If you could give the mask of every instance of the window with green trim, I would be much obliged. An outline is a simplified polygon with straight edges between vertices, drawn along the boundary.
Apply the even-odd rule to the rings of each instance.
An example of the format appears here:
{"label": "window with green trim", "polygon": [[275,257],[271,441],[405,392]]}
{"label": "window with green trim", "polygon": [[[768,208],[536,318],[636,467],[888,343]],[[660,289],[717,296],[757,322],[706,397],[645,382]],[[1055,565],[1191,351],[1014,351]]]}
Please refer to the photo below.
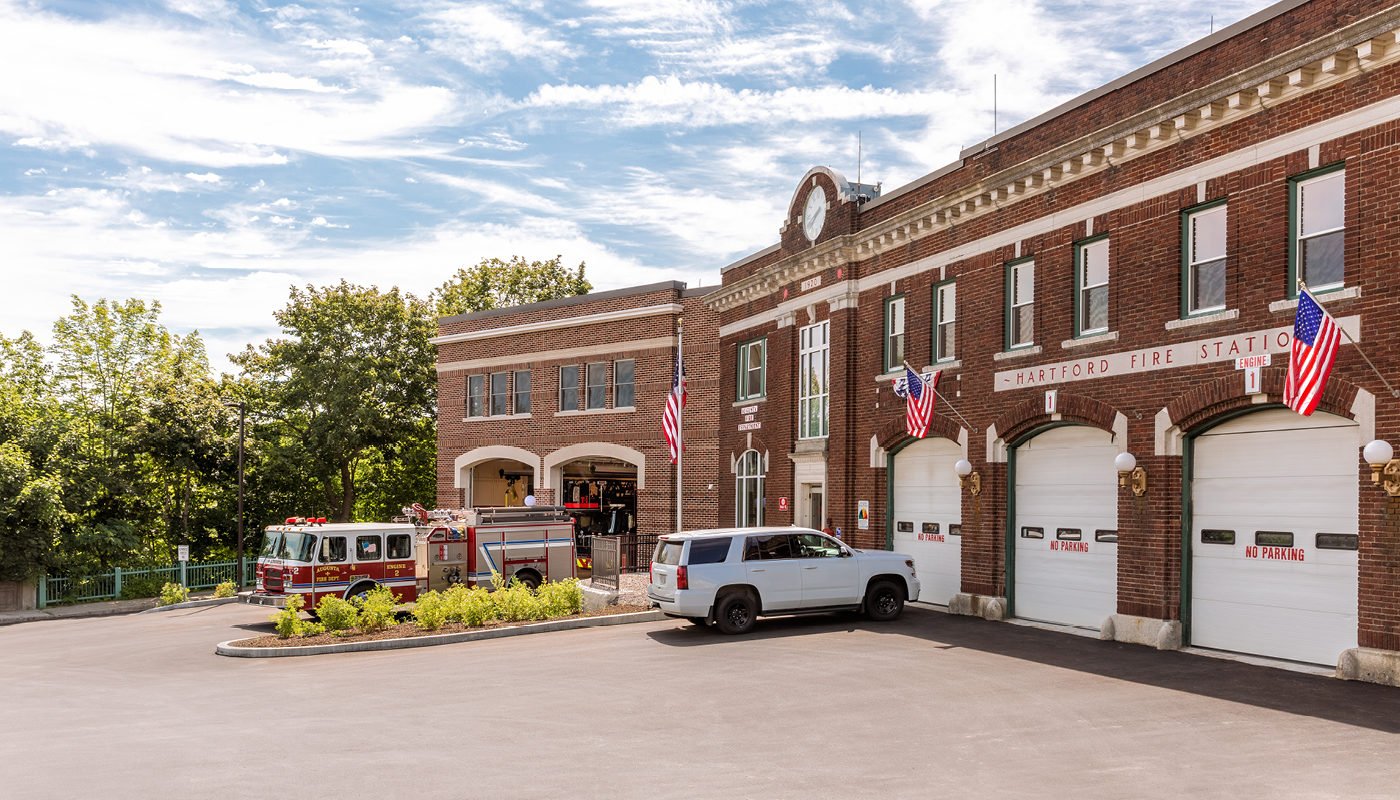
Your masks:
{"label": "window with green trim", "polygon": [[1227,225],[1227,204],[1218,203],[1208,208],[1183,213],[1183,292],[1185,316],[1219,311],[1225,309]]}
{"label": "window with green trim", "polygon": [[760,339],[740,344],[737,349],[737,400],[757,399],[765,395],[766,349],[766,339]]}
{"label": "window with green trim", "polygon": [[885,305],[884,323],[885,357],[884,367],[887,372],[897,369],[902,365],[905,359],[905,300],[903,295],[887,298]]}
{"label": "window with green trim", "polygon": [[950,280],[935,286],[933,292],[934,319],[933,330],[933,353],[935,362],[955,360],[956,354],[956,283]]}
{"label": "window with green trim", "polygon": [[1108,328],[1109,281],[1109,239],[1100,238],[1076,246],[1076,325],[1075,336],[1081,336],[1105,332]]}
{"label": "window with green trim", "polygon": [[1320,291],[1339,288],[1344,284],[1344,252],[1345,170],[1340,168],[1331,168],[1323,173],[1295,178],[1291,182],[1292,189],[1290,215],[1294,228],[1290,244],[1291,266],[1290,297],[1296,296],[1296,283],[1299,278],[1311,289]]}
{"label": "window with green trim", "polygon": [[1033,260],[1026,260],[1007,265],[1006,305],[1007,334],[1006,345],[1008,349],[1032,345],[1034,340],[1035,264]]}

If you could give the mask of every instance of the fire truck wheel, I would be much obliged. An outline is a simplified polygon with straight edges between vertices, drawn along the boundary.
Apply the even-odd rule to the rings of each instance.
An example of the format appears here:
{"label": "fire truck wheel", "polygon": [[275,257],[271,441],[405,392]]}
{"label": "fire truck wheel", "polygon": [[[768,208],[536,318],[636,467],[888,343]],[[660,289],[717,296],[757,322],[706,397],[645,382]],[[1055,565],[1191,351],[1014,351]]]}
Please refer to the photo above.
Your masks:
{"label": "fire truck wheel", "polygon": [[367,594],[377,586],[373,583],[366,582],[354,585],[347,593],[345,597],[346,601],[364,600]]}
{"label": "fire truck wheel", "polygon": [[514,575],[514,580],[526,586],[532,591],[536,591],[542,583],[541,576],[536,572],[532,570],[522,570]]}

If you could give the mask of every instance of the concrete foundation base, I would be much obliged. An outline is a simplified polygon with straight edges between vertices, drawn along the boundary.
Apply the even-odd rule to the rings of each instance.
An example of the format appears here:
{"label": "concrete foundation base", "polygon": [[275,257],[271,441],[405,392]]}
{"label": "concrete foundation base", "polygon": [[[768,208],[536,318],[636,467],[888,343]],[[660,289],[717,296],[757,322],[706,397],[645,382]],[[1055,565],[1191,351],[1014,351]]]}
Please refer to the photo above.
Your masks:
{"label": "concrete foundation base", "polygon": [[1180,621],[1168,620],[1121,614],[1113,614],[1106,619],[1100,630],[1100,639],[1150,646],[1160,650],[1173,650],[1180,649],[1182,645],[1182,626]]}
{"label": "concrete foundation base", "polygon": [[598,611],[608,606],[617,604],[618,593],[614,591],[609,591],[595,588],[586,584],[580,584],[583,594],[584,612],[593,612]]}
{"label": "concrete foundation base", "polygon": [[1400,687],[1400,652],[1369,648],[1354,648],[1344,651],[1339,660],[1335,677],[1342,679],[1369,682],[1392,686]]}
{"label": "concrete foundation base", "polygon": [[1002,597],[996,597],[959,593],[950,600],[948,607],[948,613],[971,616],[977,616],[990,621],[1000,621],[1006,619],[1006,599]]}

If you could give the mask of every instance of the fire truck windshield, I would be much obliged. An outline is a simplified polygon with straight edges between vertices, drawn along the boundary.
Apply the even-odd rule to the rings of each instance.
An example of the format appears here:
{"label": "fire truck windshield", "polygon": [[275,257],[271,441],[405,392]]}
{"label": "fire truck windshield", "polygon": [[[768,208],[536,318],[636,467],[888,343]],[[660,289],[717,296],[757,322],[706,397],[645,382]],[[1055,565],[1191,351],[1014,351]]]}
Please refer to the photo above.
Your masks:
{"label": "fire truck windshield", "polygon": [[288,532],[282,535],[283,539],[279,555],[281,559],[301,562],[308,562],[312,561],[316,539],[315,534]]}
{"label": "fire truck windshield", "polygon": [[260,556],[266,558],[274,558],[302,562],[312,562],[316,539],[315,534],[291,532],[274,532],[270,531],[265,534],[264,541]]}

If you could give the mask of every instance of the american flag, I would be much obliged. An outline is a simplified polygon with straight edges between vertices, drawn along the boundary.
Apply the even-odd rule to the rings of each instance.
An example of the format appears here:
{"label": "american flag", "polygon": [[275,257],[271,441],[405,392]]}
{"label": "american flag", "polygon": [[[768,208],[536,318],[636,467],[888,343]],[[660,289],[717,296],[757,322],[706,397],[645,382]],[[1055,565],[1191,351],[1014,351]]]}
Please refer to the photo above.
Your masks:
{"label": "american flag", "polygon": [[942,371],[935,371],[928,382],[906,365],[905,386],[904,394],[907,402],[906,417],[906,430],[910,436],[919,439],[925,438],[932,420],[935,398],[935,390]]}
{"label": "american flag", "polygon": [[1316,408],[1336,359],[1341,333],[1334,321],[1306,291],[1300,291],[1284,392],[1284,403],[1303,416],[1310,416]]}
{"label": "american flag", "polygon": [[672,388],[667,398],[663,418],[663,433],[669,448],[671,464],[677,463],[683,448],[681,419],[683,410],[686,404],[687,395],[686,380],[681,349],[679,341],[676,350],[676,362],[674,367]]}

